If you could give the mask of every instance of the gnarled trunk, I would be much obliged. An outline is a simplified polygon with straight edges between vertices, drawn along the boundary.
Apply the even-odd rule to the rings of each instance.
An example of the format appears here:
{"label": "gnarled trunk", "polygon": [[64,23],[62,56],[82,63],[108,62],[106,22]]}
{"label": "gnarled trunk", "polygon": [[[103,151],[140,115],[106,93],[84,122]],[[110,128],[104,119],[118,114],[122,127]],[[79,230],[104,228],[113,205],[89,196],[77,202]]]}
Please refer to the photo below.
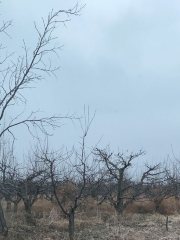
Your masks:
{"label": "gnarled trunk", "polygon": [[155,208],[155,212],[159,212],[160,205],[163,199],[164,198],[160,199],[155,198],[154,200]]}
{"label": "gnarled trunk", "polygon": [[14,205],[14,213],[16,214],[17,213],[18,203],[15,202]]}
{"label": "gnarled trunk", "polygon": [[29,224],[33,224],[34,226],[34,222],[32,218],[31,212],[32,206],[29,200],[27,199],[23,199],[25,207],[26,215],[26,222]]}
{"label": "gnarled trunk", "polygon": [[25,210],[27,214],[31,215],[31,205],[29,203],[25,203]]}
{"label": "gnarled trunk", "polygon": [[0,203],[0,227],[1,233],[3,236],[7,236],[8,234],[8,229],[4,216],[3,207],[2,209],[1,200]]}
{"label": "gnarled trunk", "polygon": [[70,240],[74,240],[74,210],[72,209],[69,216],[69,238]]}
{"label": "gnarled trunk", "polygon": [[7,200],[6,203],[7,203],[6,207],[6,211],[9,212],[11,209],[11,201]]}
{"label": "gnarled trunk", "polygon": [[118,217],[118,221],[121,216],[124,210],[123,195],[123,184],[124,170],[120,169],[119,172],[118,187],[117,199],[117,203],[114,206]]}

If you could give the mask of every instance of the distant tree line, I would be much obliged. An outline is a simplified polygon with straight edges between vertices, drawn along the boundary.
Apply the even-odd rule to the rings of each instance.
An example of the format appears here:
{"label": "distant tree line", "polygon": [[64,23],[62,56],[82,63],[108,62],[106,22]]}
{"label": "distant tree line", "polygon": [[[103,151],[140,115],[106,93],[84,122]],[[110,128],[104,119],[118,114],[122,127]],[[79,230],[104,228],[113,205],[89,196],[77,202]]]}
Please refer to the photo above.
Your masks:
{"label": "distant tree line", "polygon": [[[91,123],[85,116],[85,123],[79,149],[72,148],[69,152],[64,147],[57,151],[51,149],[47,140],[43,145],[39,144],[27,154],[23,164],[19,164],[13,153],[13,148],[9,146],[9,141],[5,141],[1,142],[0,183],[0,192],[1,200],[3,199],[7,202],[6,212],[10,209],[12,203],[14,206],[14,215],[18,210],[18,203],[23,200],[27,224],[35,224],[35,220],[32,216],[32,208],[34,203],[40,198],[57,203],[60,209],[69,219],[69,238],[74,240],[74,223],[77,208],[85,203],[86,199],[96,199],[97,205],[106,202],[113,206],[117,214],[119,220],[127,206],[134,201],[153,201],[155,206],[154,212],[158,212],[160,204],[163,200],[173,196],[179,201],[180,189],[179,169],[172,166],[178,166],[179,162],[173,165],[171,160],[171,167],[167,168],[167,162],[163,164],[158,164],[151,166],[146,164],[143,171],[136,175],[132,175],[134,167],[133,162],[146,153],[141,150],[137,153],[131,152],[113,154],[108,147],[105,149],[100,149],[96,147],[89,149],[86,145],[86,139]],[[1,229],[7,228],[3,209],[0,204]]]}

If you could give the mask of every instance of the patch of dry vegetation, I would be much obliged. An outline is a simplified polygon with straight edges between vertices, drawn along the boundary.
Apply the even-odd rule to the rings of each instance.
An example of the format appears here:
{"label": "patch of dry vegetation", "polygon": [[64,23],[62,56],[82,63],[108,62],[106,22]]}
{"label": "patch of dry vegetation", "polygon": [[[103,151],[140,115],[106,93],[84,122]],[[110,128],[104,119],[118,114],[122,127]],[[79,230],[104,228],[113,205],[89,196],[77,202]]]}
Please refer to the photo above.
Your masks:
{"label": "patch of dry vegetation", "polygon": [[[98,206],[96,200],[89,198],[85,204],[81,206],[76,214],[75,225],[76,226],[75,239],[80,240],[102,239],[109,240],[113,239],[126,240],[131,240],[156,239],[163,240],[180,239],[180,231],[179,227],[180,221],[180,215],[178,214],[180,210],[180,202],[173,197],[162,201],[160,208],[161,213],[154,213],[154,205],[151,201],[135,202],[131,203],[123,214],[122,218],[118,222],[115,210],[109,204],[103,203]],[[57,204],[42,199],[40,199],[34,204],[32,214],[34,221],[31,225],[27,225],[23,207],[23,203],[20,203],[18,207],[18,212],[16,215],[12,212],[6,212],[6,217],[9,228],[9,240],[51,240],[68,239],[68,219],[59,210]],[[170,215],[168,227],[170,231],[166,231],[166,214]]]}

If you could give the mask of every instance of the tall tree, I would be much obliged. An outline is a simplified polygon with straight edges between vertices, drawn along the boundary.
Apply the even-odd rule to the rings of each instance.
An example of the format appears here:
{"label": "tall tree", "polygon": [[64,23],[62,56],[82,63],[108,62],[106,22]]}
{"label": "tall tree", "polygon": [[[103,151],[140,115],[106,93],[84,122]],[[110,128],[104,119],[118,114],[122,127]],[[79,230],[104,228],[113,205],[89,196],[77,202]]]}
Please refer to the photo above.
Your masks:
{"label": "tall tree", "polygon": [[[0,137],[8,131],[15,139],[13,132],[13,128],[19,125],[25,125],[32,135],[32,127],[38,129],[47,135],[47,126],[50,126],[54,129],[59,126],[59,120],[63,118],[67,118],[71,119],[75,116],[65,115],[67,116],[56,115],[49,117],[38,118],[37,115],[38,111],[31,111],[24,119],[24,111],[20,110],[18,114],[15,117],[5,118],[6,112],[8,115],[8,109],[18,105],[19,109],[21,104],[26,104],[25,89],[34,87],[34,84],[44,79],[44,74],[49,76],[53,75],[56,76],[56,72],[59,70],[59,66],[53,66],[52,60],[48,60],[49,54],[53,54],[58,57],[58,53],[61,48],[56,46],[54,42],[56,38],[53,35],[55,30],[60,23],[64,24],[69,20],[68,15],[78,15],[81,9],[77,4],[74,8],[67,10],[51,11],[46,20],[42,19],[44,28],[39,30],[35,22],[35,28],[38,36],[36,45],[31,52],[23,39],[23,46],[24,54],[17,57],[16,62],[13,57],[13,53],[11,54],[4,53],[5,47],[0,43],[0,54],[1,59],[0,66],[0,74],[1,72],[0,84]],[[8,32],[9,28],[12,24],[12,20],[11,21],[3,22],[0,28],[1,39],[3,37],[10,36]],[[63,14],[68,17],[64,20],[60,20],[59,16]]]}
{"label": "tall tree", "polygon": [[[43,27],[42,29],[38,28],[36,23],[34,24],[37,34],[36,46],[31,50],[26,44],[25,40],[23,40],[23,54],[16,57],[14,53],[7,54],[8,46],[3,46],[2,39],[5,38],[10,37],[10,27],[12,27],[12,20],[8,21],[1,20],[0,25],[0,75],[0,139],[4,134],[9,134],[14,139],[16,139],[13,129],[18,126],[25,126],[29,132],[34,136],[36,136],[38,130],[45,134],[50,134],[47,130],[48,126],[54,129],[60,126],[60,121],[62,118],[75,119],[75,114],[63,116],[59,114],[48,117],[44,116],[42,117],[38,117],[40,112],[32,109],[29,113],[21,109],[21,106],[27,103],[25,94],[27,89],[34,87],[34,84],[44,79],[44,75],[52,76],[52,75],[56,76],[56,71],[59,71],[59,66],[55,66],[49,59],[52,54],[58,57],[58,51],[62,48],[55,45],[55,41],[56,37],[54,35],[55,29],[61,24],[66,24],[66,22],[70,20],[69,16],[72,15],[77,16],[82,9],[77,3],[73,8],[66,10],[51,11],[46,19],[42,19]],[[0,214],[0,222],[2,229],[3,235],[7,235],[8,231],[2,214]],[[9,110],[16,106],[17,113],[14,117],[9,113]],[[65,18],[60,18],[61,16]]]}

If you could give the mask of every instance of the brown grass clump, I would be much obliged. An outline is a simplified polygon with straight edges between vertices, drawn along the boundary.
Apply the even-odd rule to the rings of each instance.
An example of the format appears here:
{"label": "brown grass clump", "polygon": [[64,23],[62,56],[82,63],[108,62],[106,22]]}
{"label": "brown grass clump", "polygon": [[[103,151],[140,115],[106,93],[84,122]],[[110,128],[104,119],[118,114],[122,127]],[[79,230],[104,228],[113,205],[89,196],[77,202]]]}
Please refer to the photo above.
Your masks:
{"label": "brown grass clump", "polygon": [[150,214],[154,213],[155,207],[154,203],[151,201],[146,200],[142,200],[141,202],[132,201],[127,207],[125,211],[125,213],[134,213],[132,214],[138,213],[145,214],[150,213]]}
{"label": "brown grass clump", "polygon": [[[149,201],[144,199],[140,202],[138,202],[134,201],[130,203],[127,207],[125,211],[125,213],[134,213],[132,214],[138,213],[145,214],[149,213],[151,214],[155,213],[155,203],[154,205],[153,201]],[[174,197],[169,197],[171,198],[165,199],[160,203],[160,208],[159,206],[158,213],[159,213],[163,215],[172,215],[176,213],[180,213],[180,201],[178,200]]]}
{"label": "brown grass clump", "polygon": [[176,199],[174,198],[176,197],[171,197],[167,199],[165,199],[163,200],[160,205],[159,212],[160,214],[167,215],[172,215],[176,213],[179,213],[180,211],[180,202]]}

